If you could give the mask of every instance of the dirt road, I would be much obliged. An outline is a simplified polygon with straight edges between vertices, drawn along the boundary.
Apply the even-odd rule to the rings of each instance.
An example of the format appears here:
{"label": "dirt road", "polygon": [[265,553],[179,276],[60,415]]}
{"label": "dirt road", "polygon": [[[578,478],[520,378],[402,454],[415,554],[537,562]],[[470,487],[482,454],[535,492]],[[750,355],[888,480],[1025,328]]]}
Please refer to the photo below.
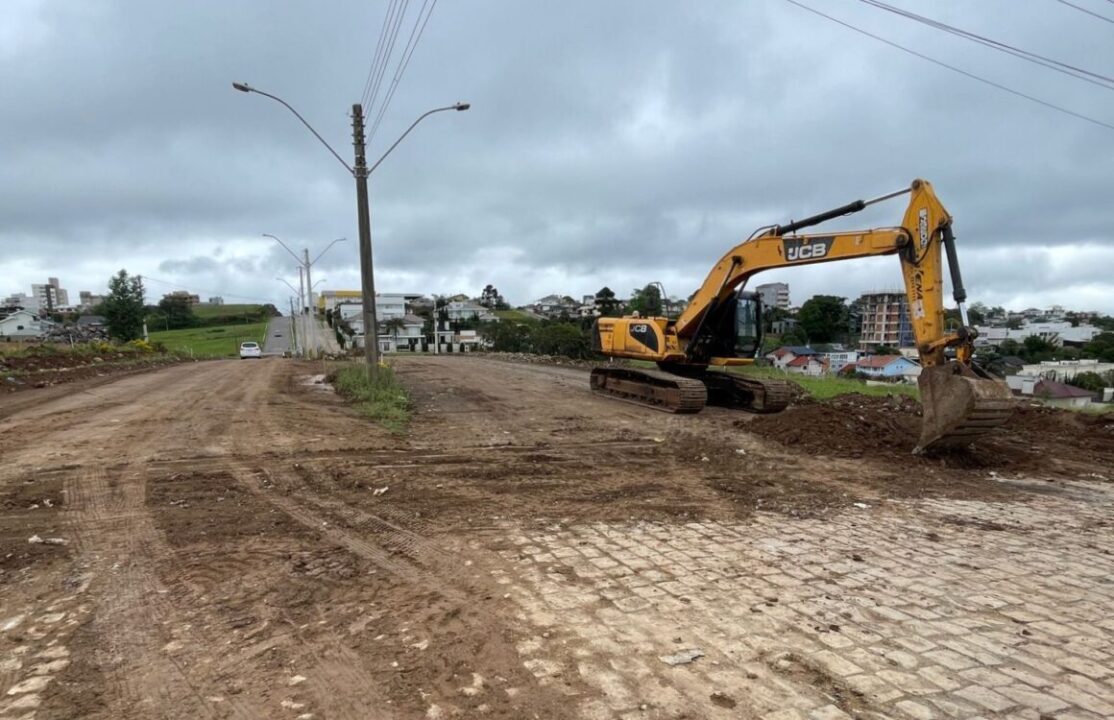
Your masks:
{"label": "dirt road", "polygon": [[1109,483],[1114,446],[1110,425],[1003,437],[986,460],[911,459],[876,435],[879,454],[847,449],[854,426],[841,424],[837,449],[813,441],[838,420],[802,407],[794,429],[716,409],[679,418],[591,396],[582,371],[460,357],[399,359],[398,368],[416,403],[409,433],[395,437],[355,415],[328,391],[304,380],[318,368],[280,359],[186,364],[93,386],[81,382],[0,408],[0,718],[751,718],[938,717],[1097,718],[1114,716],[1114,487]]}

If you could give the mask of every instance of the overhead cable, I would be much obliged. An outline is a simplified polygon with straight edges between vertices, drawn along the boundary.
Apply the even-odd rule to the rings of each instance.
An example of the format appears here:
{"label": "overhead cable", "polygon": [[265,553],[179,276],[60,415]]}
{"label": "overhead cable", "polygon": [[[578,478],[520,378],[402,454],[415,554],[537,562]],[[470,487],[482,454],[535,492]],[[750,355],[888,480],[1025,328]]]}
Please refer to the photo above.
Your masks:
{"label": "overhead cable", "polygon": [[370,93],[373,79],[378,68],[382,51],[385,45],[385,39],[390,19],[393,14],[393,10],[398,0],[391,0],[384,17],[376,47],[361,97],[361,105],[366,105],[368,97]]}
{"label": "overhead cable", "polygon": [[1114,19],[1105,16],[1080,6],[1074,4],[1065,0],[1056,0],[1060,3],[1101,20],[1114,24]]}
{"label": "overhead cable", "polygon": [[401,0],[391,26],[388,31],[388,38],[374,82],[367,102],[364,108],[365,115],[370,115],[376,104],[383,79],[392,56],[397,38],[408,8],[409,0]]}
{"label": "overhead cable", "polygon": [[[419,12],[407,44],[402,53],[390,86],[367,138],[369,145],[382,120],[420,39],[426,25],[436,5],[437,0],[424,0],[423,5]],[[428,12],[425,11],[428,4]]]}
{"label": "overhead cable", "polygon": [[1114,90],[1114,77],[1109,76],[1087,70],[1028,51],[1013,46],[987,37],[946,24],[888,4],[879,0],[860,0],[860,2],[884,11],[890,12],[914,21],[991,48],[1105,88]]}
{"label": "overhead cable", "polygon": [[912,49],[833,17],[795,0],[784,0],[790,4],[861,34],[872,38],[907,53],[977,81],[1057,111],[1114,131],[1114,125],[1076,112],[1035,97],[936,59]]}

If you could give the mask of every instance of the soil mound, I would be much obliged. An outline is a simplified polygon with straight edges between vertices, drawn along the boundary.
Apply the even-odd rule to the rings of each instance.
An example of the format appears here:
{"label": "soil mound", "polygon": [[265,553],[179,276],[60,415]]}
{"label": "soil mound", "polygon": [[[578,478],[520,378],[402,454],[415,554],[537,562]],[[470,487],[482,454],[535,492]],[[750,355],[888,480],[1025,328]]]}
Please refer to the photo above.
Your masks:
{"label": "soil mound", "polygon": [[915,399],[900,396],[882,397],[851,394],[827,401],[794,405],[781,414],[762,416],[735,425],[761,436],[778,442],[802,453],[854,458],[877,458],[907,465],[931,465],[962,469],[1033,471],[1067,468],[1073,460],[1092,462],[1100,459],[1114,466],[1114,417],[1073,412],[1020,402],[1006,425],[979,439],[969,447],[913,456],[912,452],[920,432],[921,406]]}

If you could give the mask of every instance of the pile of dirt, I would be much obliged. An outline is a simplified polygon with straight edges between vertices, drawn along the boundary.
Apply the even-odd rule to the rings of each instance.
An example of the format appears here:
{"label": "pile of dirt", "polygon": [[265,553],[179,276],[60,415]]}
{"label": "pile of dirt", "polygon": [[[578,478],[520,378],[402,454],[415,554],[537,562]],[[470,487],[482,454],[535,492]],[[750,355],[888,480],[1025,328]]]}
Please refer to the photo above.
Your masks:
{"label": "pile of dirt", "polygon": [[918,401],[902,396],[879,397],[851,394],[825,401],[794,405],[784,412],[736,422],[739,427],[792,448],[796,452],[838,457],[874,459],[897,464],[942,466],[950,469],[999,470],[1016,472],[1057,471],[1072,474],[1074,461],[1114,463],[1114,418],[1068,411],[1020,402],[1009,421],[1002,427],[976,440],[970,447],[933,452],[918,456],[911,455],[920,433],[921,409]]}
{"label": "pile of dirt", "polygon": [[0,392],[9,393],[67,383],[87,378],[141,371],[161,367],[181,361],[177,357],[168,355],[154,355],[140,356],[122,353],[107,353],[103,356],[67,354],[35,354],[0,357]]}

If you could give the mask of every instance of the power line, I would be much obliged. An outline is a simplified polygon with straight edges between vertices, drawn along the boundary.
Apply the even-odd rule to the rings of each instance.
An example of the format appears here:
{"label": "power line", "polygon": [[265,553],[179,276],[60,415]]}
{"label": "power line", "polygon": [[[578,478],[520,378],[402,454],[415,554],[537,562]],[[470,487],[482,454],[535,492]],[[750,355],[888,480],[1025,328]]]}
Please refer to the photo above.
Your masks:
{"label": "power line", "polygon": [[1114,19],[1105,16],[1069,2],[1066,0],[1056,0],[1062,4],[1099,19],[1114,24]]}
{"label": "power line", "polygon": [[385,13],[376,48],[361,97],[361,105],[366,105],[368,96],[370,91],[374,75],[377,69],[383,47],[389,20],[391,16],[397,0],[391,0],[386,14]]}
{"label": "power line", "polygon": [[859,0],[863,3],[884,11],[890,12],[928,26],[991,48],[1105,88],[1114,90],[1114,78],[1087,70],[1018,48],[1011,45],[976,34],[888,4],[879,0]]}
{"label": "power line", "polygon": [[393,24],[389,31],[389,38],[383,52],[382,59],[375,78],[371,93],[364,109],[365,115],[369,114],[374,107],[378,96],[382,81],[392,54],[399,31],[408,8],[409,0],[402,0],[394,17]]}
{"label": "power line", "polygon": [[[425,27],[435,8],[437,0],[424,0],[406,46],[403,50],[390,87],[368,136],[369,145],[381,122],[421,37]],[[422,18],[428,4],[430,8]]]}
{"label": "power line", "polygon": [[840,20],[803,4],[795,0],[785,0],[786,2],[861,34],[867,36],[910,54],[985,84],[1060,112],[1114,131],[1114,125],[1102,121],[1076,112],[1013,89],[941,61]]}
{"label": "power line", "polygon": [[387,59],[385,53],[393,25],[396,12],[400,7],[400,0],[390,0],[381,30],[380,39],[376,49],[376,53],[365,87],[364,95],[361,102],[365,108],[370,102],[376,78],[378,78]]}

